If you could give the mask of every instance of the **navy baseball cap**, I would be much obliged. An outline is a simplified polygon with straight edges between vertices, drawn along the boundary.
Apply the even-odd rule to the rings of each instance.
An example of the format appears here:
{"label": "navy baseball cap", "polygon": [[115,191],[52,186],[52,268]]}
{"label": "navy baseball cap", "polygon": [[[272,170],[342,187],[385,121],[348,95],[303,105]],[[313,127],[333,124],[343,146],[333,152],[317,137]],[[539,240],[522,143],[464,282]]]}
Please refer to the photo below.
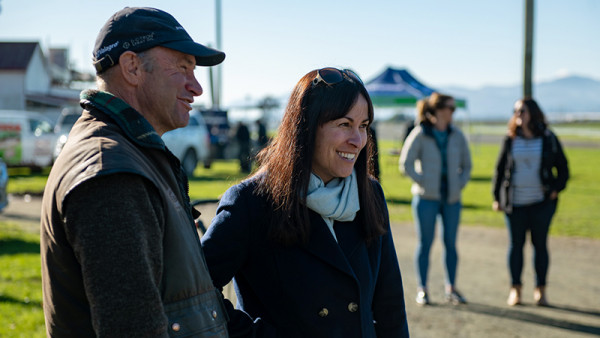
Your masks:
{"label": "navy baseball cap", "polygon": [[118,63],[120,55],[126,51],[141,52],[157,46],[161,46],[187,54],[195,56],[197,66],[213,66],[222,62],[225,57],[224,53],[195,42],[173,16],[159,9],[144,7],[125,7],[110,18],[101,29],[96,40],[93,55],[93,63],[98,74]]}

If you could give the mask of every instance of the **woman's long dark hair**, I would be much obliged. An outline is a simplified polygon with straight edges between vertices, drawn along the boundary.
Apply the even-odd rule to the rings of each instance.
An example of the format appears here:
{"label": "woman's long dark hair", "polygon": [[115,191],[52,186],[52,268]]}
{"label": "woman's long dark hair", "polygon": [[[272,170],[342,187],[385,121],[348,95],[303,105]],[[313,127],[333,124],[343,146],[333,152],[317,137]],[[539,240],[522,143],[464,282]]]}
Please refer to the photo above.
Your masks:
{"label": "woman's long dark hair", "polygon": [[[363,84],[345,76],[344,81],[331,85],[320,83],[313,87],[312,82],[318,73],[314,69],[299,80],[292,93],[284,113],[283,119],[277,134],[270,145],[258,154],[259,169],[254,177],[258,178],[257,193],[268,197],[275,211],[269,229],[269,237],[276,242],[286,245],[307,243],[311,229],[306,199],[312,166],[317,128],[325,123],[345,116],[361,95],[367,100],[369,124],[373,121],[373,104]],[[357,216],[362,217],[362,235],[367,243],[385,232],[384,201],[376,196],[371,180],[373,171],[373,141],[369,132],[366,148],[360,153],[355,164],[361,209]]]}
{"label": "woman's long dark hair", "polygon": [[[530,119],[528,124],[528,128],[533,134],[536,137],[542,136],[547,128],[548,124],[544,114],[541,109],[537,103],[533,98],[529,97],[524,98],[519,100],[523,105],[527,107],[530,115]],[[508,123],[508,135],[513,138],[519,135],[520,129],[516,122],[517,118],[515,114],[513,114]]]}

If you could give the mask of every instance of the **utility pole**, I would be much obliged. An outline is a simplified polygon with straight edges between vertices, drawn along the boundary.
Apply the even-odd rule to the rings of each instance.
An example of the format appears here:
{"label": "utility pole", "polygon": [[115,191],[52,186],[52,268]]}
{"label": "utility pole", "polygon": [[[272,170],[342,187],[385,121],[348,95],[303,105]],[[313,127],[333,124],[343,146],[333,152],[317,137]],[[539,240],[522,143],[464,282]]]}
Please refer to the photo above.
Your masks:
{"label": "utility pole", "polygon": [[525,34],[524,57],[523,86],[523,97],[533,97],[532,86],[532,70],[533,48],[534,5],[534,0],[525,0]]}
{"label": "utility pole", "polygon": [[[221,65],[217,65],[215,68],[216,74],[216,80],[212,89],[214,91],[213,98],[213,108],[218,110],[220,107],[220,103],[222,83],[222,72]],[[216,50],[222,50],[221,37],[221,0],[215,0],[216,22]]]}

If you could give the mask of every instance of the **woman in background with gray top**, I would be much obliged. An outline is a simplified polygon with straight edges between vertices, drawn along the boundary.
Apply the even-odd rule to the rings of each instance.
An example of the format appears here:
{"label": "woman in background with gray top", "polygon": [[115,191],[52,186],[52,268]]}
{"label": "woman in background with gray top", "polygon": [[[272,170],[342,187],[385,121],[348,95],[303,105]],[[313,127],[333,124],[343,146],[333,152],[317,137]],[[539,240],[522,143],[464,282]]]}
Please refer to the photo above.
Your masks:
{"label": "woman in background with gray top", "polygon": [[471,158],[467,141],[462,132],[452,125],[452,116],[456,106],[453,97],[436,93],[429,97],[419,101],[417,107],[417,124],[407,138],[401,152],[399,167],[401,172],[414,180],[411,191],[413,195],[412,206],[419,242],[416,253],[415,261],[418,285],[416,301],[419,305],[430,305],[427,283],[430,250],[434,238],[436,221],[439,214],[443,227],[445,274],[445,289],[446,301],[455,304],[464,304],[467,300],[455,289],[455,283],[458,258],[456,242],[461,210],[461,192],[470,178],[471,168]]}

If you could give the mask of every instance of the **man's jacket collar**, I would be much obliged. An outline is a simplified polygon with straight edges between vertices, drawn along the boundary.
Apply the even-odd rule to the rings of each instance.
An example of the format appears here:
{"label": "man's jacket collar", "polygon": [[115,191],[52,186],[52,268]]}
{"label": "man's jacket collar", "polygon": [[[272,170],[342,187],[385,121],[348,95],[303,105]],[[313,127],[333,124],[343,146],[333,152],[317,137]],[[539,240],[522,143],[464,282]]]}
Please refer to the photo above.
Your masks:
{"label": "man's jacket collar", "polygon": [[140,145],[145,147],[156,148],[161,150],[165,150],[165,145],[162,139],[148,121],[143,116],[124,101],[107,92],[96,90],[86,90],[80,93],[80,104],[82,108],[86,109],[90,106],[103,112],[113,119],[129,138]]}

